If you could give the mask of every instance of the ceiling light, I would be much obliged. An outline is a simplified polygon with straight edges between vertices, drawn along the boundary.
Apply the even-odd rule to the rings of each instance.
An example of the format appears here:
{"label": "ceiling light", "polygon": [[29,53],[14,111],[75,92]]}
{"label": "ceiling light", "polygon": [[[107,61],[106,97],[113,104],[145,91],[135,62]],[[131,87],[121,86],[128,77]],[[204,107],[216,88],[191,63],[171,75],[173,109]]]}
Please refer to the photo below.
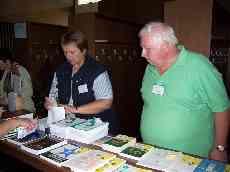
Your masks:
{"label": "ceiling light", "polygon": [[92,3],[96,3],[102,0],[78,0],[78,5],[80,5]]}

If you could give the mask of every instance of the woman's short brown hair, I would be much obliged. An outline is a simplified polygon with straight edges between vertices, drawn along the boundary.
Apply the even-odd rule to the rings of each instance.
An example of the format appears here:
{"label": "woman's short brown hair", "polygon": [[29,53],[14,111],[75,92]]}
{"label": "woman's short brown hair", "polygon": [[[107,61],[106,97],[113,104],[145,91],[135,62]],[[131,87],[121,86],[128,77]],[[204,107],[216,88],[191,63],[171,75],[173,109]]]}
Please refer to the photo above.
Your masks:
{"label": "woman's short brown hair", "polygon": [[61,44],[62,46],[66,45],[70,43],[75,43],[78,48],[82,51],[84,50],[88,50],[88,41],[83,33],[79,31],[70,31],[66,33],[62,36],[61,40]]}

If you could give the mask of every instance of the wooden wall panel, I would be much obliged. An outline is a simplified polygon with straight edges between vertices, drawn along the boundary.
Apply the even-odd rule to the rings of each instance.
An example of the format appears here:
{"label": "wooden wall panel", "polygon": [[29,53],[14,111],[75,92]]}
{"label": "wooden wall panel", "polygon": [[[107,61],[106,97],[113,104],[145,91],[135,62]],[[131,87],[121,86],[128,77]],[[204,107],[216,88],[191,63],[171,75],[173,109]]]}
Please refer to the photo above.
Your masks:
{"label": "wooden wall panel", "polygon": [[12,50],[14,45],[14,27],[13,23],[9,23],[3,22],[1,23],[0,24],[0,48],[8,48]]}
{"label": "wooden wall panel", "polygon": [[98,62],[104,64],[107,68],[111,77],[114,94],[114,107],[115,111],[118,115],[119,120],[121,124],[121,133],[123,133],[132,136],[139,137],[139,125],[142,106],[142,102],[140,96],[140,89],[142,78],[146,63],[144,59],[140,58],[140,49],[137,34],[140,28],[140,25],[128,21],[110,17],[99,14],[80,14],[76,17],[74,28],[81,28],[79,29],[86,33],[87,37],[93,45],[89,45],[94,48],[91,52],[95,57]]}
{"label": "wooden wall panel", "polygon": [[30,73],[33,84],[34,92],[34,99],[36,107],[38,112],[42,112],[44,110],[43,107],[44,98],[47,94],[49,89],[49,85],[52,80],[53,74],[59,64],[60,65],[65,59],[63,53],[60,46],[60,39],[63,33],[67,31],[66,27],[51,25],[48,24],[32,23],[27,22],[27,39],[15,39],[15,54],[18,58],[20,63],[26,67]]}
{"label": "wooden wall panel", "polygon": [[164,14],[164,18],[165,22],[166,22],[173,26],[181,43],[183,44],[190,49],[204,54],[209,57],[210,47],[211,37],[212,15],[212,10],[213,0],[201,0],[203,1],[198,0],[188,1],[181,0],[177,0],[175,1],[169,2],[165,2]]}

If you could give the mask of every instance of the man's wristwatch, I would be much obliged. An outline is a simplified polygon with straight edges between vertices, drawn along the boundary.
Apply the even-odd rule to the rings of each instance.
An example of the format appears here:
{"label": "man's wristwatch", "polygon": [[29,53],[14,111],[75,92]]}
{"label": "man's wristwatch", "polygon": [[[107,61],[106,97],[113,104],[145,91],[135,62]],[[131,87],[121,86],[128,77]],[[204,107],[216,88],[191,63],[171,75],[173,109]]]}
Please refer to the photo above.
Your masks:
{"label": "man's wristwatch", "polygon": [[226,151],[226,147],[222,145],[218,145],[217,144],[216,149],[221,152],[225,152]]}

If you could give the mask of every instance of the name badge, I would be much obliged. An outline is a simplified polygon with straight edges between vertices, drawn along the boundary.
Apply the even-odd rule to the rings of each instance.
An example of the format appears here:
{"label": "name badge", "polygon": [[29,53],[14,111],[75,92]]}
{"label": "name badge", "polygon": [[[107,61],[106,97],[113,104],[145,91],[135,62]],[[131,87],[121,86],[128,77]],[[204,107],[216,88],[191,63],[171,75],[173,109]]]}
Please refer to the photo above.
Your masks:
{"label": "name badge", "polygon": [[88,92],[87,84],[82,84],[84,85],[79,85],[78,88],[79,93],[82,94],[80,93],[84,93]]}
{"label": "name badge", "polygon": [[153,93],[157,95],[163,96],[164,94],[164,90],[165,92],[164,87],[165,86],[159,85],[153,85],[152,92]]}

